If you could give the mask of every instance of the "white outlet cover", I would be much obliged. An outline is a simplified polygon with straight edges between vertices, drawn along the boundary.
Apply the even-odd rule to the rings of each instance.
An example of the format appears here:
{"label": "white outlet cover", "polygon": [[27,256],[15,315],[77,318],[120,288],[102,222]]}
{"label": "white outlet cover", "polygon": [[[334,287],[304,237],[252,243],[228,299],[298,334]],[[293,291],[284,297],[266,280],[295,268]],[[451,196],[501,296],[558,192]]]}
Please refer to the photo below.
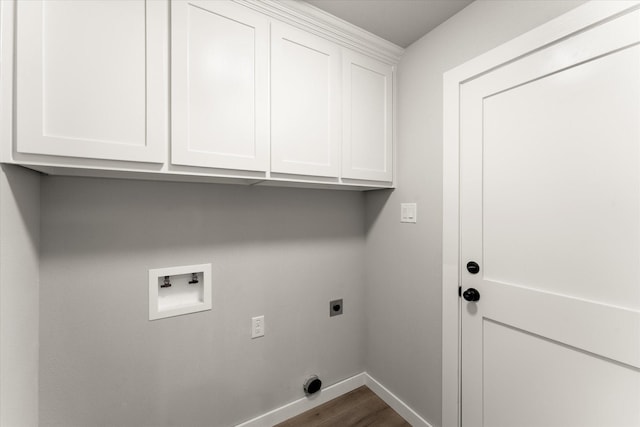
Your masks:
{"label": "white outlet cover", "polygon": [[417,223],[417,203],[401,203],[401,216],[400,221],[404,223]]}
{"label": "white outlet cover", "polygon": [[[154,320],[208,310],[212,310],[212,293],[211,264],[200,264],[184,266],[153,269],[149,269],[149,320]],[[161,287],[165,276],[169,276],[173,286],[166,288]],[[198,283],[190,285],[189,281],[194,273],[197,275]]]}

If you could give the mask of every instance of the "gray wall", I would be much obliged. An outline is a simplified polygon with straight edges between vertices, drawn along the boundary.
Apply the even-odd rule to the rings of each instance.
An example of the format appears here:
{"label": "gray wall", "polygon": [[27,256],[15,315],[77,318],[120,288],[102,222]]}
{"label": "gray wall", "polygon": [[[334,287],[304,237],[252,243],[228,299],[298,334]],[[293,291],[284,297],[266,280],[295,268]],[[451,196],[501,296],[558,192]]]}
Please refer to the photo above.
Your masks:
{"label": "gray wall", "polygon": [[[442,76],[444,72],[579,5],[581,1],[476,1],[408,48],[398,68],[398,188],[393,192],[371,192],[366,195],[367,232],[366,255],[366,370],[435,426],[441,425],[441,333],[442,295],[441,290],[442,234]],[[400,202],[418,202],[418,224],[400,224]]]}
{"label": "gray wall", "polygon": [[[303,380],[309,374],[318,373],[327,385],[364,371],[364,196],[357,192],[244,187],[229,185],[186,184],[98,179],[42,177],[40,355],[40,420],[42,426],[229,426],[261,414],[301,397]],[[148,317],[148,269],[210,262],[213,266],[213,310],[149,322]],[[250,340],[250,317],[265,314],[266,337]],[[344,315],[328,318],[329,299],[344,297]]]}
{"label": "gray wall", "polygon": [[39,299],[39,259],[38,255],[40,216],[40,181],[39,174],[16,166],[2,165],[0,171],[0,379],[0,426],[38,427],[38,367],[39,313],[38,309]]}
{"label": "gray wall", "polygon": [[[233,425],[301,397],[301,383],[308,374],[319,373],[327,385],[366,370],[437,427],[441,419],[441,294],[442,76],[443,72],[576,6],[580,1],[477,1],[409,48],[399,67],[398,190],[362,193],[54,177],[42,177],[41,208],[37,206],[40,180],[28,171],[17,172],[25,200],[7,216],[1,196],[17,193],[5,179],[0,197],[1,234],[17,224],[21,227],[20,244],[28,261],[37,263],[38,212],[41,216],[40,291],[40,424],[44,426],[160,426]],[[213,311],[149,322],[147,318],[147,269],[207,262],[213,263]],[[399,224],[399,202],[418,202],[418,225]],[[266,315],[266,337],[256,340],[249,339],[250,317]],[[327,318],[328,300],[337,297],[345,298],[345,315],[331,319]],[[28,300],[38,293],[36,267],[24,264],[31,271],[28,282],[37,288],[22,289],[18,295]],[[23,337],[15,341],[28,350],[28,364],[37,363],[33,341]],[[3,292],[1,318],[24,319],[7,305]],[[25,329],[38,335],[37,312],[30,311]],[[20,379],[32,396],[37,377],[24,372]],[[12,282],[2,270],[2,292]],[[2,250],[0,263],[6,263],[7,250]]]}

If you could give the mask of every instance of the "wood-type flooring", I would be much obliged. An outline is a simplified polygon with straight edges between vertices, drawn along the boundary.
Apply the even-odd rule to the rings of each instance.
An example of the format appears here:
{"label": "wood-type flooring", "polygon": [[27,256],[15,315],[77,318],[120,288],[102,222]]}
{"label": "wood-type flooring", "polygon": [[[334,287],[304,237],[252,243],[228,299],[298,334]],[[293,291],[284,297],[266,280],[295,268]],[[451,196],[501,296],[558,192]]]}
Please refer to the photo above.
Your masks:
{"label": "wood-type flooring", "polygon": [[404,419],[366,386],[362,386],[354,390],[275,426],[276,427],[363,427],[369,426],[388,427],[412,427]]}

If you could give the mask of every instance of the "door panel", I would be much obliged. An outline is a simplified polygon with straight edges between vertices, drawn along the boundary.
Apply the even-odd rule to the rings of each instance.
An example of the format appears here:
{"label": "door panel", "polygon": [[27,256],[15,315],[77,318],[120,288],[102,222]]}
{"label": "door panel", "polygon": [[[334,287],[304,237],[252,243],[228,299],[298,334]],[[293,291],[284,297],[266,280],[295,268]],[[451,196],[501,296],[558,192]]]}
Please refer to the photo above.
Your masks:
{"label": "door panel", "polygon": [[343,141],[342,177],[346,178],[385,181],[393,181],[392,127],[392,74],[393,70],[391,66],[356,53],[345,50],[343,56]]}
{"label": "door panel", "polygon": [[472,287],[480,292],[479,302],[462,302],[462,426],[640,426],[640,216],[640,13],[637,9],[464,83],[460,89],[460,222],[461,261],[465,264],[472,259],[481,265],[478,275],[462,270],[462,290]]}
{"label": "door panel", "polygon": [[[484,99],[483,182],[483,250],[485,279],[547,290],[622,306],[640,309],[640,241],[640,209],[638,197],[640,193],[639,141],[640,45],[559,72]],[[615,287],[600,286],[610,281],[616,283]]]}
{"label": "door panel", "polygon": [[269,141],[268,120],[268,45],[269,24],[267,18],[245,7],[229,2],[199,0],[172,2],[172,124],[172,163],[181,165],[262,171],[267,170]]}
{"label": "door panel", "polygon": [[272,84],[271,101],[272,150],[271,165],[272,172],[333,177],[338,177],[340,170],[341,107],[340,102],[340,52],[338,46],[326,40],[286,25],[274,23],[272,27],[272,39],[271,80]]}
{"label": "door panel", "polygon": [[[640,372],[629,367],[537,335],[485,319],[483,323],[484,345],[483,353],[485,380],[484,387],[485,413],[484,424],[488,426],[521,427],[611,426],[618,427],[638,425],[631,420],[638,420],[638,404],[634,405],[623,396],[637,396],[640,392]],[[603,393],[603,389],[616,392]],[[505,342],[511,343],[508,347],[503,346]],[[509,408],[519,408],[515,412]]]}
{"label": "door panel", "polygon": [[167,3],[163,1],[96,1],[87,2],[51,1],[18,2],[16,6],[16,108],[17,152],[24,153],[163,163],[165,157],[168,85],[167,74]]}

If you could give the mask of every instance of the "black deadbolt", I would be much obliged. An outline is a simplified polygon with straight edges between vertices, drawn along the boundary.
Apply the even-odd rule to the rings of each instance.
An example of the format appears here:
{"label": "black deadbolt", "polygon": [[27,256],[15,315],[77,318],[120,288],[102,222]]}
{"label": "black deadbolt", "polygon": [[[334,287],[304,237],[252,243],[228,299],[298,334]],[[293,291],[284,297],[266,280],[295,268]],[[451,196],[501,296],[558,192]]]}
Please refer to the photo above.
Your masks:
{"label": "black deadbolt", "polygon": [[480,267],[479,266],[476,262],[472,261],[468,262],[466,267],[467,267],[468,272],[472,274],[476,274],[480,271]]}
{"label": "black deadbolt", "polygon": [[474,288],[469,288],[463,293],[463,297],[466,301],[473,302],[479,301],[480,297],[480,293]]}

